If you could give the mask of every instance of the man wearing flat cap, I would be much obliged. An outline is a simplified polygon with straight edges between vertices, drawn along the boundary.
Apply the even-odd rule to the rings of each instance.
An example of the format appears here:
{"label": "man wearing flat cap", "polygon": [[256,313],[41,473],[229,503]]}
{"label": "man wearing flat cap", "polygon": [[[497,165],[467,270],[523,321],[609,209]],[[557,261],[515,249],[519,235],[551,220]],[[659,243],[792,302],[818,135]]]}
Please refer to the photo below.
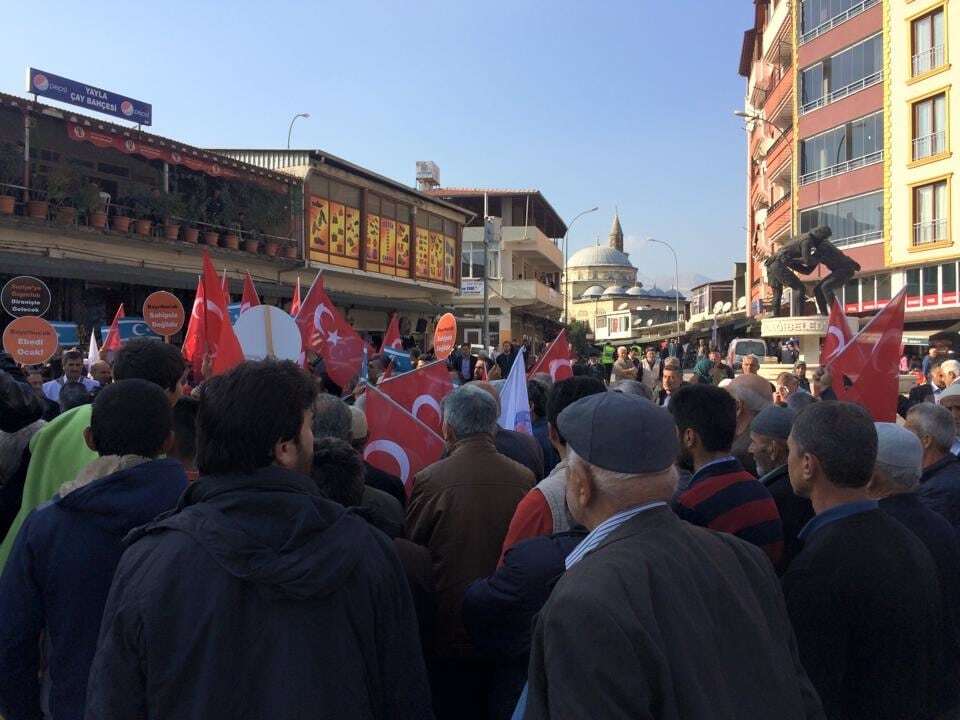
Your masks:
{"label": "man wearing flat cap", "polygon": [[528,675],[528,693],[518,709],[525,718],[682,718],[694,720],[722,717],[732,720],[823,718],[820,702],[800,662],[776,575],[762,550],[732,535],[698,527],[680,520],[667,505],[676,488],[674,464],[679,448],[677,430],[669,412],[635,396],[610,392],[582,398],[561,413],[557,424],[568,444],[567,502],[572,516],[591,532],[566,559],[566,569],[536,621]]}
{"label": "man wearing flat cap", "polygon": [[772,405],[767,407],[754,417],[750,425],[750,439],[749,452],[756,462],[760,483],[766,487],[775,503],[782,522],[784,543],[783,556],[777,568],[782,574],[800,550],[799,532],[815,514],[809,499],[797,496],[791,487],[787,462],[788,448],[787,443],[795,412],[787,407]]}

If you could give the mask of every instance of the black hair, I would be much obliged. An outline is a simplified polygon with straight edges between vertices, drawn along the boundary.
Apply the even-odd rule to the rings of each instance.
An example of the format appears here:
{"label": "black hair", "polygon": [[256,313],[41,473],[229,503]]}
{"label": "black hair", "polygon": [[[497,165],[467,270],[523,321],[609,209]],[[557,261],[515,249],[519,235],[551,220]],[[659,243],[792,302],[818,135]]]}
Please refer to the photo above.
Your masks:
{"label": "black hair", "polygon": [[182,461],[188,461],[192,466],[196,455],[196,420],[199,407],[199,401],[192,397],[186,396],[178,399],[173,408],[174,450],[170,453]]}
{"label": "black hair", "polygon": [[687,429],[692,429],[697,433],[705,450],[712,452],[729,450],[736,434],[736,402],[731,394],[724,389],[712,385],[694,384],[681,387],[672,397],[669,406],[681,434]]}
{"label": "black hair", "polygon": [[557,420],[561,412],[567,407],[581,398],[607,391],[601,380],[590,376],[575,376],[555,383],[550,392],[547,404],[546,416],[549,423],[556,431],[561,443],[566,443],[557,426]]}
{"label": "black hair", "polygon": [[63,351],[61,356],[61,360],[83,360],[83,355],[79,349],[73,348]]}
{"label": "black hair", "polygon": [[365,464],[359,453],[346,441],[332,436],[314,440],[314,451],[311,475],[323,496],[346,507],[360,506],[365,482]]}
{"label": "black hair", "polygon": [[528,399],[533,408],[533,412],[537,418],[545,418],[548,395],[547,391],[542,383],[536,380],[527,380],[527,387]]}
{"label": "black hair", "polygon": [[137,455],[153,458],[161,453],[172,429],[172,414],[168,396],[155,384],[143,379],[129,379],[119,381],[104,387],[99,393],[93,405],[90,425],[94,444],[99,455]]}
{"label": "black hair", "polygon": [[60,390],[59,401],[61,412],[65,412],[76,407],[91,403],[91,395],[84,385],[78,381],[64,383]]}
{"label": "black hair", "polygon": [[871,478],[876,460],[878,445],[878,437],[872,417],[861,407],[852,403],[833,401],[823,401],[808,406],[797,415],[792,425],[791,436],[801,452],[811,454],[817,458],[826,477],[833,485],[852,488],[866,487]]}
{"label": "black hair", "polygon": [[275,445],[279,442],[298,439],[305,413],[311,409],[317,393],[316,385],[306,373],[290,361],[268,361],[242,363],[226,374],[215,377],[201,386],[200,403],[197,418],[197,467],[202,475],[234,473],[249,473],[273,463]]}
{"label": "black hair", "polygon": [[186,369],[186,365],[180,351],[171,344],[145,339],[134,339],[127,342],[117,354],[113,367],[114,379],[119,380],[137,378],[149,381],[171,393],[175,391]]}

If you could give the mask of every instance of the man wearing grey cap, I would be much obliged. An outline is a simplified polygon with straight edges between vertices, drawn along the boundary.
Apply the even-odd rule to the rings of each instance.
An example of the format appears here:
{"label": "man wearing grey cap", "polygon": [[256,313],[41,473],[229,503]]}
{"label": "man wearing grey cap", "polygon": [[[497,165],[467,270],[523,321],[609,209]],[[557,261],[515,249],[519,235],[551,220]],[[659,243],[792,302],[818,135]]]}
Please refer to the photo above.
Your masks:
{"label": "man wearing grey cap", "polygon": [[573,517],[591,532],[566,559],[566,569],[538,618],[533,638],[526,701],[522,700],[517,715],[527,718],[725,718],[731,720],[822,718],[822,708],[801,664],[775,574],[764,552],[739,538],[682,522],[666,505],[676,487],[675,459],[680,445],[670,413],[637,397],[610,392],[581,399],[562,412],[557,423],[570,448],[566,499]]}
{"label": "man wearing grey cap", "polygon": [[956,437],[960,434],[960,400],[960,383],[956,382],[946,387],[940,395],[938,402],[940,406],[946,408],[951,414],[953,418],[955,427],[954,429],[955,435],[954,440],[950,448],[950,452],[956,456],[960,456],[960,437]]}
{"label": "man wearing grey cap", "polygon": [[755,459],[761,482],[770,493],[777,507],[783,527],[784,551],[778,570],[783,573],[800,550],[799,532],[815,513],[809,499],[799,497],[791,488],[787,463],[788,449],[787,443],[794,417],[794,411],[787,407],[772,405],[762,410],[751,422],[749,452]]}

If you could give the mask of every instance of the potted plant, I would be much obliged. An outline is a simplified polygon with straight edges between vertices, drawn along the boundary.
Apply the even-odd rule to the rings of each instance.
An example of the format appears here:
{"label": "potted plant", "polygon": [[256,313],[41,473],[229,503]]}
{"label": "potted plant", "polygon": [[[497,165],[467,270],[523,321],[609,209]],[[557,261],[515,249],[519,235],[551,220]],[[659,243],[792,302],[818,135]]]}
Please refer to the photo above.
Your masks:
{"label": "potted plant", "polygon": [[220,220],[220,224],[228,228],[221,238],[221,242],[222,246],[232,249],[239,249],[239,226],[238,219],[240,206],[236,194],[227,184],[221,189],[219,198],[221,209]]}
{"label": "potted plant", "polygon": [[186,208],[186,203],[180,195],[175,193],[169,193],[161,197],[162,214],[164,221],[164,234],[166,239],[173,240],[177,240],[180,234],[181,220]]}
{"label": "potted plant", "polygon": [[114,215],[111,224],[111,229],[121,233],[128,233],[131,221],[130,210],[133,200],[129,197],[120,197],[114,205]]}
{"label": "potted plant", "polygon": [[101,197],[99,187],[91,182],[82,182],[79,187],[73,201],[76,208],[85,218],[89,226],[101,230],[105,228],[107,219],[104,202]]}
{"label": "potted plant", "polygon": [[136,216],[133,221],[135,233],[141,236],[151,236],[155,217],[162,203],[159,189],[154,188],[150,190],[139,190],[131,199],[132,208]]}
{"label": "potted plant", "polygon": [[62,164],[55,167],[49,175],[47,182],[47,198],[56,211],[56,219],[58,223],[66,225],[73,225],[76,219],[76,208],[74,204],[81,190],[83,181],[77,169],[71,165]]}
{"label": "potted plant", "polygon": [[0,145],[0,215],[13,215],[16,199],[13,186],[22,182],[22,157],[15,147],[4,143]]}

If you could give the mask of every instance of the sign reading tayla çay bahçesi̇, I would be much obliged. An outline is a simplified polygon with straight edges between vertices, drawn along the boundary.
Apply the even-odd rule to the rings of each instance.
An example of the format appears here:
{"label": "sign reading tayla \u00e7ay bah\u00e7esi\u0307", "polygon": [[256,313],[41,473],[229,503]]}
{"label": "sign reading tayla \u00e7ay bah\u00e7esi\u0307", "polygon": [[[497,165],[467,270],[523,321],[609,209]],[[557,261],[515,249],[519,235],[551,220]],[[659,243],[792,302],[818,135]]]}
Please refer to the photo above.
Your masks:
{"label": "sign reading tayla \u00e7ay bah\u00e7esi\u0307", "polygon": [[143,303],[143,317],[149,328],[159,335],[169,337],[176,334],[183,326],[185,318],[184,308],[180,300],[172,294],[166,291],[157,291],[149,295]]}
{"label": "sign reading tayla \u00e7ay bah\u00e7esi\u0307", "polygon": [[38,278],[30,276],[17,276],[5,283],[0,293],[0,304],[5,312],[13,317],[36,316],[43,316],[49,308],[51,301],[51,294],[47,285]]}
{"label": "sign reading tayla \u00e7ay bah\u00e7esi\u0307", "polygon": [[27,92],[84,108],[134,122],[141,125],[152,125],[152,108],[150,104],[50,73],[33,68],[28,68],[26,82]]}

